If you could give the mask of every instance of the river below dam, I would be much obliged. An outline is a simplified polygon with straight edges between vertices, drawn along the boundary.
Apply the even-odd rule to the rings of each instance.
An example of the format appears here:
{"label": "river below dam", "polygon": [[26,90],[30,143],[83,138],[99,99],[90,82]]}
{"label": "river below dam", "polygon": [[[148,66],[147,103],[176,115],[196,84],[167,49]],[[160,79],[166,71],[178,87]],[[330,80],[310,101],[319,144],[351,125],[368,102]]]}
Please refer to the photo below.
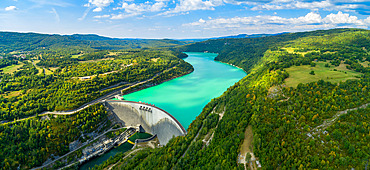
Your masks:
{"label": "river below dam", "polygon": [[[231,86],[247,75],[242,69],[224,63],[213,61],[217,54],[211,53],[187,52],[188,56],[185,61],[194,66],[194,72],[184,76],[165,82],[164,83],[123,96],[125,100],[149,103],[165,110],[177,119],[186,130],[190,124],[201,112],[205,105],[213,99],[219,96]],[[90,162],[84,165],[81,169],[86,169],[100,163],[119,152],[124,152],[128,150],[132,147],[130,144],[126,144],[110,151],[108,155],[104,154],[101,158],[97,158],[95,162]]]}

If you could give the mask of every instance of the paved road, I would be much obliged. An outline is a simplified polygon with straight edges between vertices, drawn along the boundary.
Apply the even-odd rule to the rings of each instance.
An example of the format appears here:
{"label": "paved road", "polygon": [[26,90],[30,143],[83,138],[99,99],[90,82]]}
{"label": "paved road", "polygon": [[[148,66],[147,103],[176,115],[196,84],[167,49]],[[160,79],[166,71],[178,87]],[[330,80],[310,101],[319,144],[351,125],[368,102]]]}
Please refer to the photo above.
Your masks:
{"label": "paved road", "polygon": [[[144,149],[145,148],[140,148],[135,150],[134,150],[128,154],[129,155],[124,156],[122,160],[126,159],[126,158],[132,154]],[[118,162],[114,164],[109,167],[108,170],[110,170],[120,162]]]}
{"label": "paved road", "polygon": [[310,134],[316,134],[320,132],[333,124],[341,115],[346,114],[350,111],[353,111],[359,109],[363,109],[367,107],[368,106],[370,106],[370,103],[366,103],[368,104],[365,104],[355,108],[347,109],[343,111],[338,111],[337,114],[332,117],[332,118],[325,121],[324,122],[324,123],[311,130]]}
{"label": "paved road", "polygon": [[51,162],[48,163],[48,164],[38,167],[32,169],[32,170],[41,169],[46,167],[65,157],[83,147],[89,144],[95,140],[101,137],[107,133],[109,132],[118,130],[124,128],[128,128],[126,127],[121,127],[123,128],[113,129],[112,128],[106,131],[100,135],[91,140],[88,141],[90,142],[86,142],[82,145],[76,149],[72,151],[71,151],[64,155],[56,159]]}

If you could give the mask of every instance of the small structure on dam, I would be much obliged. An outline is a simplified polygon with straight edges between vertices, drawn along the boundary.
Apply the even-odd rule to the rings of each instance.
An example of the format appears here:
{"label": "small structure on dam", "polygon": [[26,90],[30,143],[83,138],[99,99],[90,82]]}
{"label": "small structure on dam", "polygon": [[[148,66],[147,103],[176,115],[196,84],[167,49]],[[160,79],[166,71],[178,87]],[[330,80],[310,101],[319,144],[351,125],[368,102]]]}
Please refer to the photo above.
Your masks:
{"label": "small structure on dam", "polygon": [[159,141],[161,145],[167,144],[170,139],[177,136],[182,136],[187,133],[184,127],[171,115],[167,112],[153,105],[138,102],[117,100],[105,100],[105,106],[109,108],[122,122],[126,126],[136,126],[139,124],[143,127],[145,131],[154,135],[157,135]]}

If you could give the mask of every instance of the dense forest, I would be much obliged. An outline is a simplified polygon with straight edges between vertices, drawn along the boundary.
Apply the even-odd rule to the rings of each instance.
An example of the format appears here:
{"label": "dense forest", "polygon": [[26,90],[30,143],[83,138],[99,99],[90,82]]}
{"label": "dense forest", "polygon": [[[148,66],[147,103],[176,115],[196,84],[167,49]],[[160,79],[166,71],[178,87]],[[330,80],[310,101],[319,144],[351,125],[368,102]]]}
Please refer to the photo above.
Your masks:
{"label": "dense forest", "polygon": [[9,124],[5,124],[0,125],[0,148],[2,152],[0,155],[0,166],[3,169],[15,169],[18,167],[22,169],[28,169],[34,167],[39,166],[48,159],[52,158],[54,156],[62,155],[69,152],[68,144],[80,138],[82,133],[89,133],[95,130],[103,122],[107,122],[107,112],[104,106],[98,103],[71,116],[58,115],[57,117],[51,116],[41,119],[38,117],[19,122]]}
{"label": "dense forest", "polygon": [[[243,143],[247,126],[251,125],[253,129],[252,150],[256,158],[261,164],[263,169],[351,169],[365,169],[370,158],[370,142],[369,109],[367,105],[370,101],[370,72],[368,64],[370,44],[370,31],[355,29],[335,29],[331,30],[295,33],[252,39],[231,39],[211,40],[177,48],[172,50],[187,51],[203,51],[216,52],[220,54],[216,59],[225,62],[231,63],[243,68],[250,74],[246,77],[231,87],[220,97],[212,100],[203,110],[201,114],[190,125],[186,136],[173,138],[165,147],[139,152],[136,157],[121,161],[114,169],[244,169],[243,165],[237,163],[240,151],[244,147]],[[308,66],[308,71],[299,74],[312,81],[308,83],[298,83],[288,86],[287,82],[292,80],[291,76],[298,73],[291,68],[304,69]],[[340,74],[347,75],[354,72],[358,75],[349,79],[329,78],[333,74]],[[324,80],[311,73],[313,68],[324,70],[327,76]],[[250,51],[254,48],[259,48],[255,51]],[[323,63],[325,67],[318,67]]]}

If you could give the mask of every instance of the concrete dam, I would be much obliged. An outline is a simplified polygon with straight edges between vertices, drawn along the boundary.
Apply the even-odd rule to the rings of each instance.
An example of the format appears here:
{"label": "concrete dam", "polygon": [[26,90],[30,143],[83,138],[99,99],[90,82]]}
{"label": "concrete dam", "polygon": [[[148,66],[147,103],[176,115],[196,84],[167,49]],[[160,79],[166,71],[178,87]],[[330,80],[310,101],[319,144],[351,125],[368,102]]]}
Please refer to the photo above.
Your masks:
{"label": "concrete dam", "polygon": [[161,145],[166,145],[171,138],[178,136],[182,136],[187,133],[184,127],[170,114],[162,109],[150,104],[143,103],[130,101],[114,100],[106,100],[105,104],[122,122],[126,126],[135,126],[139,124],[142,126],[145,131],[154,135],[157,135],[159,141]]}

